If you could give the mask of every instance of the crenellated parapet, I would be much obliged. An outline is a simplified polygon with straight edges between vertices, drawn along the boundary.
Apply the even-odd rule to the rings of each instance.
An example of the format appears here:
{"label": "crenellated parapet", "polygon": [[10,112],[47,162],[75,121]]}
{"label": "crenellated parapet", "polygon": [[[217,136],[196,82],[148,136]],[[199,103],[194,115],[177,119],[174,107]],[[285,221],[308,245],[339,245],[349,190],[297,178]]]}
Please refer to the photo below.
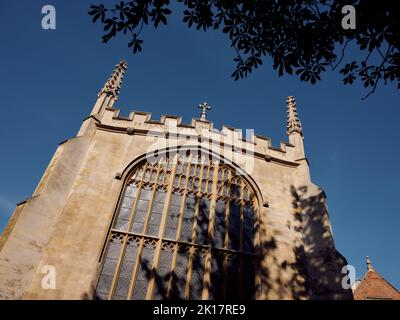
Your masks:
{"label": "crenellated parapet", "polygon": [[[167,115],[154,119],[149,112],[135,111],[124,117],[114,106],[126,64],[122,61],[101,91],[90,114],[83,122],[77,135],[59,145],[32,197],[18,204],[0,239],[0,299],[123,299],[197,298],[208,299],[241,298],[272,299],[351,299],[351,290],[343,290],[341,270],[348,263],[335,249],[324,193],[311,180],[303,146],[303,131],[293,97],[288,97],[288,141],[274,146],[270,138],[257,134],[252,129],[244,130],[225,125],[215,129],[208,103],[201,103],[198,117],[185,124],[180,116]],[[212,277],[212,268],[222,260],[227,262],[224,274],[233,273],[231,291],[243,292],[243,297],[221,296],[216,285],[227,279]],[[52,290],[43,290],[43,269],[57,275],[57,283]],[[159,287],[160,272],[184,271],[179,279],[165,280]],[[173,290],[175,284],[191,290]],[[147,279],[142,284],[136,280]],[[201,286],[208,281],[210,286]]]}
{"label": "crenellated parapet", "polygon": [[262,158],[268,161],[278,162],[285,165],[298,166],[296,155],[296,146],[286,142],[280,142],[279,147],[273,146],[272,139],[268,137],[254,133],[254,129],[248,129],[244,130],[225,125],[220,130],[215,128],[211,121],[193,118],[190,124],[182,123],[182,117],[173,115],[164,115],[159,119],[152,119],[150,112],[134,111],[127,116],[121,116],[119,109],[111,108],[107,108],[101,120],[97,125],[98,129],[116,132],[129,135],[140,135],[148,137],[157,137],[171,140],[175,139],[180,144],[184,143],[189,144],[195,142],[200,142],[214,146],[220,146],[227,149],[253,155],[258,158]]}
{"label": "crenellated parapet", "polygon": [[[219,147],[222,152],[230,151],[236,154],[250,156],[263,159],[270,162],[274,162],[295,167],[302,163],[307,162],[304,151],[302,127],[296,108],[296,103],[293,97],[289,96],[287,100],[287,131],[289,142],[280,142],[279,146],[275,147],[270,138],[254,133],[253,129],[242,130],[225,125],[220,129],[214,128],[213,123],[207,119],[206,114],[212,108],[205,102],[197,106],[202,110],[199,118],[193,118],[190,124],[183,123],[181,116],[169,115],[164,115],[159,119],[152,119],[150,112],[135,111],[126,116],[120,116],[120,110],[113,107],[115,101],[117,100],[124,73],[127,68],[127,63],[123,59],[118,65],[100,93],[90,116],[95,122],[98,129],[111,131],[129,135],[139,135],[144,136],[150,140],[156,137],[162,146],[163,140],[168,141],[168,146],[179,145],[199,144],[208,149]],[[77,135],[82,135],[89,129],[85,123]],[[155,150],[157,145],[153,144]]]}

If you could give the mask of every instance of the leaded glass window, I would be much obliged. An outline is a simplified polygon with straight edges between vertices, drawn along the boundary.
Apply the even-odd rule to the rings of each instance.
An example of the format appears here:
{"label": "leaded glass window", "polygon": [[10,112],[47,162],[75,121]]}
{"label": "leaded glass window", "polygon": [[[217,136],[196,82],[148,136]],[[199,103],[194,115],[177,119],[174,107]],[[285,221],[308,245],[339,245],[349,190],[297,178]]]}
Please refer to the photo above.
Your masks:
{"label": "leaded glass window", "polygon": [[251,299],[255,296],[256,258],[255,247],[257,216],[256,198],[252,189],[244,178],[236,174],[232,168],[220,162],[187,154],[183,157],[163,158],[151,162],[144,160],[135,167],[128,178],[109,233],[102,258],[102,267],[95,295],[96,299],[229,299],[238,298]]}

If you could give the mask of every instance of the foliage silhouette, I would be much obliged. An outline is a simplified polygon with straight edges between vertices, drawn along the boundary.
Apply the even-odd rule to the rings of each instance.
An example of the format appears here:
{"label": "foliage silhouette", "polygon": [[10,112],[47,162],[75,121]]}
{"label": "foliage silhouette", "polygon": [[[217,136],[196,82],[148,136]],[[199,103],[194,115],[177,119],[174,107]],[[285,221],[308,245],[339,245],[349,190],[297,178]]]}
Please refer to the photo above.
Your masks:
{"label": "foliage silhouette", "polygon": [[[322,190],[313,187],[305,186],[297,187],[291,186],[290,191],[294,213],[294,221],[285,225],[293,236],[289,246],[282,239],[284,233],[279,230],[261,228],[261,241],[260,246],[262,259],[260,268],[261,280],[257,291],[261,293],[261,299],[289,299],[301,300],[305,299],[318,300],[326,299],[353,300],[351,289],[343,289],[341,283],[342,279],[341,268],[347,264],[346,260],[335,248],[329,225],[325,196]],[[290,257],[281,254],[285,251],[288,253]],[[264,221],[264,225],[269,222]]]}
{"label": "foliage silhouette", "polygon": [[291,192],[293,200],[292,205],[296,212],[294,218],[296,222],[294,229],[301,237],[301,244],[295,247],[294,251],[296,258],[295,266],[305,280],[304,283],[304,292],[300,292],[300,295],[306,293],[312,299],[347,299],[352,300],[353,298],[351,289],[344,289],[342,286],[342,267],[348,264],[346,260],[336,249],[329,223],[329,217],[326,204],[326,197],[324,192],[320,188],[303,186],[296,188],[291,185]]}
{"label": "foliage silhouette", "polygon": [[[183,10],[183,22],[190,28],[206,31],[210,29],[219,30],[227,35],[236,54],[234,60],[236,67],[231,76],[236,80],[246,77],[261,65],[266,56],[272,57],[273,67],[281,77],[284,74],[296,75],[302,81],[314,83],[321,80],[321,74],[329,69],[334,71],[340,66],[344,84],[353,84],[357,77],[369,91],[365,98],[374,93],[379,83],[394,82],[400,89],[400,21],[396,1],[384,0],[377,1],[359,0],[307,0],[301,1],[289,0],[178,0]],[[134,54],[142,51],[143,40],[139,37],[145,25],[153,25],[156,29],[161,24],[166,25],[168,16],[172,13],[170,0],[136,0],[126,2],[122,1],[110,7],[103,5],[91,5],[89,13],[93,22],[100,22],[103,26],[105,34],[101,37],[105,43],[120,33],[129,34],[131,38],[128,44]],[[356,30],[342,28],[342,20],[346,14],[341,11],[345,5],[353,5],[356,10]],[[361,53],[356,61],[347,56],[348,61],[342,64],[350,44]]]}

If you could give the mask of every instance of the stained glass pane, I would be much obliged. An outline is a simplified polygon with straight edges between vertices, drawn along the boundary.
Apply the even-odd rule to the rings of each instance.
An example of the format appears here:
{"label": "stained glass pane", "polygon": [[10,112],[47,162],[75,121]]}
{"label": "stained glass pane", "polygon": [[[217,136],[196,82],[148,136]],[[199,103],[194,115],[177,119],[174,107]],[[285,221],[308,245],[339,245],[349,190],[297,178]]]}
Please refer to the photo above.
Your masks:
{"label": "stained glass pane", "polygon": [[240,186],[237,184],[233,184],[235,183],[231,184],[230,189],[230,194],[231,198],[240,198]]}
{"label": "stained glass pane", "polygon": [[239,297],[239,284],[238,269],[239,261],[238,257],[235,255],[230,257],[227,261],[226,280],[226,299],[238,299]]}
{"label": "stained glass pane", "polygon": [[118,217],[119,218],[127,220],[129,220],[131,213],[131,208],[120,208],[119,212]]}
{"label": "stained glass pane", "polygon": [[214,232],[214,236],[213,245],[216,247],[223,248],[224,246],[225,227],[226,221],[226,207],[225,202],[219,200],[216,204],[215,215]]}
{"label": "stained glass pane", "polygon": [[229,214],[230,212],[229,225],[229,249],[231,249],[235,250],[239,249],[239,242],[240,214],[240,205],[237,204],[231,201],[230,205],[230,209]]}
{"label": "stained glass pane", "polygon": [[158,235],[159,227],[161,222],[161,218],[164,205],[165,197],[165,193],[163,192],[157,191],[154,196],[152,207],[150,212],[150,216],[149,223],[146,234],[154,236]]}
{"label": "stained glass pane", "polygon": [[167,295],[167,289],[169,277],[170,273],[173,254],[172,250],[168,248],[163,248],[160,254],[159,265],[155,274],[155,287],[153,299],[166,299]]}
{"label": "stained glass pane", "polygon": [[244,208],[244,238],[243,249],[245,252],[249,252],[253,253],[254,251],[254,244],[253,246],[254,238],[254,213],[252,207],[248,206]]}
{"label": "stained glass pane", "polygon": [[149,204],[149,200],[144,200],[140,199],[137,204],[136,209],[136,210],[141,211],[147,211],[148,206]]}
{"label": "stained glass pane", "polygon": [[113,273],[114,275],[115,268],[117,261],[113,261],[113,263],[115,262],[114,266],[114,270],[112,271],[112,275],[106,274],[102,272],[100,276],[98,284],[97,283],[96,293],[100,294],[99,299],[108,299],[108,295],[110,290],[113,278]]}
{"label": "stained glass pane", "polygon": [[140,199],[143,200],[149,200],[151,199],[152,191],[151,189],[142,189],[140,195]]}
{"label": "stained glass pane", "polygon": [[118,240],[112,240],[109,244],[106,255],[107,258],[117,259],[119,258],[122,246],[122,240],[121,242]]}
{"label": "stained glass pane", "polygon": [[113,297],[114,300],[121,300],[119,297],[126,299],[128,294],[130,280],[131,279],[120,276],[119,276],[117,280]]}
{"label": "stained glass pane", "polygon": [[129,220],[123,219],[119,217],[116,222],[114,228],[114,229],[122,231],[126,231],[128,228]]}
{"label": "stained glass pane", "polygon": [[154,247],[144,247],[141,256],[136,280],[132,297],[134,299],[144,299],[146,296],[148,284],[149,278],[150,280],[152,262],[154,251]]}
{"label": "stained glass pane", "polygon": [[135,213],[134,218],[134,222],[138,222],[143,223],[145,222],[146,218],[147,211],[140,210],[136,210]]}
{"label": "stained glass pane", "polygon": [[117,238],[115,239],[112,238],[109,243],[105,256],[98,284],[97,283],[96,293],[100,293],[97,299],[108,299],[108,295],[110,290],[114,274],[115,273],[122,246],[122,239]]}
{"label": "stained glass pane", "polygon": [[128,197],[124,197],[121,205],[122,208],[128,208],[128,209],[132,208],[133,202],[134,202],[134,198]]}
{"label": "stained glass pane", "polygon": [[137,243],[132,240],[130,241],[129,241],[126,247],[124,256],[124,260],[132,262],[136,261],[136,259],[138,248],[138,243]]}
{"label": "stained glass pane", "polygon": [[[131,232],[139,234],[142,234],[143,233],[144,223],[138,222],[135,221],[132,225]],[[140,212],[138,213],[145,214],[144,212]]]}
{"label": "stained glass pane", "polygon": [[168,213],[166,228],[164,237],[170,239],[175,239],[176,235],[177,228],[179,220],[179,215],[180,207],[182,199],[182,196],[178,194],[172,194],[171,199],[171,204]]}
{"label": "stained glass pane", "polygon": [[181,195],[179,194],[173,193],[171,196],[171,206],[177,206],[179,207],[181,203]]}
{"label": "stained glass pane", "polygon": [[208,226],[210,207],[210,201],[207,199],[202,198],[204,199],[200,199],[199,210],[196,229],[196,242],[199,244],[205,244],[207,243],[208,235]]}
{"label": "stained glass pane", "polygon": [[173,278],[172,287],[172,298],[177,299],[183,299],[184,297],[184,292],[185,288],[188,262],[188,254],[185,249],[186,248],[182,248],[178,253],[177,258],[175,269],[175,270],[172,274]]}
{"label": "stained glass pane", "polygon": [[184,176],[181,177],[180,188],[185,188],[186,183],[186,179],[188,179]]}
{"label": "stained glass pane", "polygon": [[203,284],[204,270],[204,256],[199,252],[193,256],[193,260],[192,273],[190,285],[190,299],[193,299],[197,300],[201,299],[202,293]]}
{"label": "stained glass pane", "polygon": [[180,240],[187,242],[191,242],[192,229],[194,218],[195,210],[195,206],[196,202],[194,197],[189,195],[186,199],[185,206],[185,210],[183,218],[182,225]]}
{"label": "stained glass pane", "polygon": [[131,184],[132,185],[128,185],[126,189],[125,196],[128,197],[134,198],[136,197],[137,189],[135,185]]}
{"label": "stained glass pane", "polygon": [[217,251],[215,251],[212,255],[212,259],[211,276],[210,274],[211,281],[209,293],[209,298],[217,300],[218,299],[223,299],[223,284],[224,280],[223,265],[223,255]]}

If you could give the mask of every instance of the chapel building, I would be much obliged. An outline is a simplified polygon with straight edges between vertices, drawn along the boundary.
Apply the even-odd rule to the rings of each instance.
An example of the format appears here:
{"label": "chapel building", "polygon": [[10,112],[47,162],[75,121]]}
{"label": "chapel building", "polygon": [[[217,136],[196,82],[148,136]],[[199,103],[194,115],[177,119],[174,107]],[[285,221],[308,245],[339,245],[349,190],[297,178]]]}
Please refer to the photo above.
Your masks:
{"label": "chapel building", "polygon": [[293,96],[287,98],[287,142],[281,142],[279,147],[273,147],[270,138],[248,131],[245,135],[240,130],[227,126],[218,131],[207,118],[208,104],[200,104],[201,116],[184,125],[180,116],[165,115],[156,121],[148,112],[131,112],[128,117],[121,116],[118,109],[114,108],[127,64],[121,61],[99,93],[90,115],[84,120],[76,136],[60,143],[32,196],[17,205],[0,239],[0,299],[352,299],[352,290],[342,288],[343,269],[347,261],[335,248],[324,192],[311,181],[308,161],[304,149],[303,130]]}

